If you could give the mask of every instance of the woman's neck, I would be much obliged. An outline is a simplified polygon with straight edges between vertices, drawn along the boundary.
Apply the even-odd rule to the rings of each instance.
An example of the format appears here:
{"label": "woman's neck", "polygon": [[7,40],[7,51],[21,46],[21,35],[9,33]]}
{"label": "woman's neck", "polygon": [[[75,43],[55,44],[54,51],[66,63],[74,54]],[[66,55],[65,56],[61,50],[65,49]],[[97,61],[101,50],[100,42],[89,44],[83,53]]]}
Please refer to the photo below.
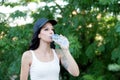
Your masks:
{"label": "woman's neck", "polygon": [[46,43],[40,42],[40,44],[38,48],[37,47],[37,51],[39,51],[45,54],[45,53],[48,54],[46,53],[50,53],[51,49],[50,47],[50,43]]}

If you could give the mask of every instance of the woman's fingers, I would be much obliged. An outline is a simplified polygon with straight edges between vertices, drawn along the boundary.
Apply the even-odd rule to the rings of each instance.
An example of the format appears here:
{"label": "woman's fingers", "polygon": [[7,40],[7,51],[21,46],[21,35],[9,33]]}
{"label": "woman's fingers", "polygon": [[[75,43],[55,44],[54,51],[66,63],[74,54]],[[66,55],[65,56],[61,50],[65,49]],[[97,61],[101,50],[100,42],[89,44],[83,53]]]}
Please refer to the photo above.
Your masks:
{"label": "woman's fingers", "polygon": [[68,48],[69,46],[69,42],[67,38],[67,37],[64,36],[60,34],[61,35],[57,35],[53,36],[53,41],[59,45],[62,47],[60,48]]}

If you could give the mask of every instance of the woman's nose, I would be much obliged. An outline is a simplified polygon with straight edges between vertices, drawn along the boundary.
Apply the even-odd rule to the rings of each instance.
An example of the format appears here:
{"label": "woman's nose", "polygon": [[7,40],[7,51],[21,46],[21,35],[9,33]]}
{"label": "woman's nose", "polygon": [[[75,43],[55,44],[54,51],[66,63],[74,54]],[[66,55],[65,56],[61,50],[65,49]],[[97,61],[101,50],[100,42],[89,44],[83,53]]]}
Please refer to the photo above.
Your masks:
{"label": "woman's nose", "polygon": [[53,34],[55,32],[52,30],[50,30],[50,34]]}

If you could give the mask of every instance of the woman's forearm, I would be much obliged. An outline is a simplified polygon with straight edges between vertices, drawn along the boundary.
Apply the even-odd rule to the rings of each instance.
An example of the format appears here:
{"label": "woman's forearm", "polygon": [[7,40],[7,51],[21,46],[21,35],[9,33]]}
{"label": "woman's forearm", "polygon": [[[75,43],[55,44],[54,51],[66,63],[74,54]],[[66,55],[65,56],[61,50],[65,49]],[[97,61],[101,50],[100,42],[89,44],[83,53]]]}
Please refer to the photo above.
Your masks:
{"label": "woman's forearm", "polygon": [[68,71],[68,72],[74,76],[79,76],[79,68],[76,62],[70,53],[69,49],[62,49],[62,55],[61,60],[62,64]]}

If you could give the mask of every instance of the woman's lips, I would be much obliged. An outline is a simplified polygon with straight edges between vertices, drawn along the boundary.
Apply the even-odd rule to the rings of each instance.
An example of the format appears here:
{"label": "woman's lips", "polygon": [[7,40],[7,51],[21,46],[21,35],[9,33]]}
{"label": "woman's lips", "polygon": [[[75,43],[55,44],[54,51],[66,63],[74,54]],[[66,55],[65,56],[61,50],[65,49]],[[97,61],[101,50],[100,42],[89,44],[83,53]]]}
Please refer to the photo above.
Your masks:
{"label": "woman's lips", "polygon": [[52,39],[52,36],[49,37]]}

